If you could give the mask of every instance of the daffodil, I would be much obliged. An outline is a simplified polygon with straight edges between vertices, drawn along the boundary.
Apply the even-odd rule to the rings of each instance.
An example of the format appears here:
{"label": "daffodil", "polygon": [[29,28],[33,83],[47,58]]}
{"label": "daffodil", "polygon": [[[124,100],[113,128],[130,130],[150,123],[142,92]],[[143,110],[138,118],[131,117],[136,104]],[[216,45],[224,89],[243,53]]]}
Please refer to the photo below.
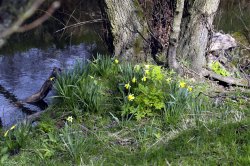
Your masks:
{"label": "daffodil", "polygon": [[67,119],[67,121],[72,123],[73,119],[72,115],[71,117],[70,115]]}
{"label": "daffodil", "polygon": [[184,88],[186,87],[186,83],[182,81],[179,83],[179,87]]}
{"label": "daffodil", "polygon": [[145,75],[142,79],[143,82],[144,80],[144,83],[147,79],[147,77]]}
{"label": "daffodil", "polygon": [[129,89],[131,87],[129,83],[128,83],[123,86],[127,89]]}
{"label": "daffodil", "polygon": [[128,96],[128,100],[131,101],[133,101],[135,99],[134,94],[129,94]]}
{"label": "daffodil", "polygon": [[8,130],[4,133],[4,137],[7,137],[9,130]]}
{"label": "daffodil", "polygon": [[10,130],[14,130],[16,126],[17,125],[13,125],[11,128],[4,133],[4,137],[6,137],[8,134]]}
{"label": "daffodil", "polygon": [[168,78],[166,79],[167,83],[170,83],[172,79],[170,78]]}
{"label": "daffodil", "polygon": [[145,65],[145,69],[148,70],[150,67],[150,65]]}
{"label": "daffodil", "polygon": [[190,86],[187,87],[189,88],[187,88],[189,92],[190,92],[194,89]]}
{"label": "daffodil", "polygon": [[118,61],[120,60],[116,59],[114,60],[115,64],[118,64],[120,62]]}
{"label": "daffodil", "polygon": [[145,71],[145,75],[148,75],[149,74],[149,70],[147,68]]}
{"label": "daffodil", "polygon": [[17,125],[13,125],[10,129],[11,130],[13,130],[16,126]]}
{"label": "daffodil", "polygon": [[132,83],[135,83],[136,82],[136,78],[134,77],[133,76]]}
{"label": "daffodil", "polygon": [[50,81],[54,81],[55,77],[50,77],[50,79],[49,77]]}
{"label": "daffodil", "polygon": [[135,65],[134,68],[134,70],[138,72],[140,70],[140,66],[139,65]]}

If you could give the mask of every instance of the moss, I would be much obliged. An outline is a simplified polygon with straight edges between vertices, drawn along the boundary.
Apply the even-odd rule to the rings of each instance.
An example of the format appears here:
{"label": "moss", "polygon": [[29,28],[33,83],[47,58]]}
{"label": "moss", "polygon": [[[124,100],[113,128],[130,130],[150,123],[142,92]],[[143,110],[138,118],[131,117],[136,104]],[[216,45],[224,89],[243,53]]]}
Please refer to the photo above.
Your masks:
{"label": "moss", "polygon": [[139,37],[137,37],[133,46],[134,51],[135,55],[139,55],[142,50],[142,44],[143,46],[142,39]]}
{"label": "moss", "polygon": [[216,62],[212,62],[211,67],[211,68],[214,72],[223,76],[229,76],[230,74],[217,60]]}
{"label": "moss", "polygon": [[137,15],[139,18],[140,19],[142,20],[144,18],[144,14],[143,9],[142,9],[140,4],[138,0],[135,0],[134,3],[134,5]]}
{"label": "moss", "polygon": [[241,32],[237,31],[239,32],[234,32],[232,35],[236,40],[242,44],[247,45],[249,45],[250,44],[247,39],[245,35]]}

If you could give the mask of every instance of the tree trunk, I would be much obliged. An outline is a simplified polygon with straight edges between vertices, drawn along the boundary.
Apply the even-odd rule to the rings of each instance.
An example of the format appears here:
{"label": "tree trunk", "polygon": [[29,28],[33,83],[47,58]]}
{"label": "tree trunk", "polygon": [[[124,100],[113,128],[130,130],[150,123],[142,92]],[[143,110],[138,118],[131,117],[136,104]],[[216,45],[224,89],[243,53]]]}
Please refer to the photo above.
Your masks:
{"label": "tree trunk", "polygon": [[181,27],[182,28],[179,45],[177,49],[177,55],[181,56],[181,57],[189,60],[191,65],[190,67],[197,72],[200,72],[206,64],[206,60],[205,55],[208,44],[209,38],[211,37],[212,27],[213,20],[219,5],[220,0],[194,0],[193,3],[188,1],[185,7],[188,8],[188,12],[184,14],[183,21]]}
{"label": "tree trunk", "polygon": [[177,0],[176,7],[174,14],[174,19],[171,32],[169,42],[168,55],[168,64],[170,68],[170,69],[174,69],[174,70],[179,72],[180,71],[178,61],[177,63],[176,53],[176,49],[178,45],[178,39],[179,37],[182,18],[184,7],[184,1],[186,0]]}
{"label": "tree trunk", "polygon": [[146,53],[142,51],[144,51],[144,43],[147,37],[145,20],[143,22],[143,16],[140,15],[142,11],[141,10],[138,2],[131,0],[124,0],[120,1],[114,0],[103,0],[102,7],[105,7],[105,14],[108,19],[112,36],[112,41],[114,50],[113,51],[115,56],[116,56],[120,59],[133,62],[134,60],[135,62],[142,61],[146,61]]}
{"label": "tree trunk", "polygon": [[[168,63],[171,68],[178,68],[178,65],[176,56],[189,60],[191,65],[190,67],[196,71],[201,71],[202,67],[205,67],[206,63],[205,55],[209,39],[211,36],[212,24],[214,16],[218,8],[220,0],[191,0],[193,1],[185,0],[173,0],[168,2],[171,4],[175,4],[173,16],[174,16],[174,20],[171,34],[168,38],[170,45],[163,49],[163,53],[164,55],[168,54]],[[143,41],[143,38],[147,40],[148,32],[144,29],[148,29],[141,15],[148,15],[146,14],[141,14],[140,7],[137,1],[129,0],[118,1],[114,0],[99,0],[104,3],[106,7],[104,11],[110,24],[110,31],[112,35],[112,40],[115,56],[121,57],[121,59],[125,59],[131,61],[145,60],[145,50],[143,54],[144,47],[147,47]],[[140,4],[148,2],[145,0],[140,0]],[[171,10],[167,11],[171,13]],[[182,13],[183,9],[185,13]]]}

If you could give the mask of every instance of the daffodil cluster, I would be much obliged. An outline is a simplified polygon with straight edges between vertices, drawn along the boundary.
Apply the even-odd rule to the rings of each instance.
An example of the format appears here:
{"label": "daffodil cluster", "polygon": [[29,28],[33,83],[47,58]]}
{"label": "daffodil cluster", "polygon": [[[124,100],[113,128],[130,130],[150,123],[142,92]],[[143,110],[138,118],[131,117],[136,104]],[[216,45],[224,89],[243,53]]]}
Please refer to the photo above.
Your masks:
{"label": "daffodil cluster", "polygon": [[179,87],[182,88],[187,88],[187,89],[190,93],[193,89],[192,86],[188,86],[184,81],[180,81],[179,83]]}

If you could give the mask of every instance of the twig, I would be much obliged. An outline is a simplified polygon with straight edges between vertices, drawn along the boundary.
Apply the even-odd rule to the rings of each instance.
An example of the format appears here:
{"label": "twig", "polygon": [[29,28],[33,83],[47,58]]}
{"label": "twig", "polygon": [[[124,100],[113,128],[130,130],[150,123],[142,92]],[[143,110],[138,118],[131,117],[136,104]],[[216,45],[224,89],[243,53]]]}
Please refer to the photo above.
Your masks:
{"label": "twig", "polygon": [[63,28],[56,31],[55,33],[57,33],[64,30],[69,28],[76,27],[87,24],[91,23],[95,23],[104,21],[104,19],[95,19],[97,20],[92,20],[81,22],[67,26],[66,26]]}
{"label": "twig", "polygon": [[199,93],[195,98],[197,99],[202,93],[205,97],[206,96],[210,98],[225,98],[226,96],[227,95],[223,92],[217,95],[213,96],[207,94],[203,92],[199,92]]}

